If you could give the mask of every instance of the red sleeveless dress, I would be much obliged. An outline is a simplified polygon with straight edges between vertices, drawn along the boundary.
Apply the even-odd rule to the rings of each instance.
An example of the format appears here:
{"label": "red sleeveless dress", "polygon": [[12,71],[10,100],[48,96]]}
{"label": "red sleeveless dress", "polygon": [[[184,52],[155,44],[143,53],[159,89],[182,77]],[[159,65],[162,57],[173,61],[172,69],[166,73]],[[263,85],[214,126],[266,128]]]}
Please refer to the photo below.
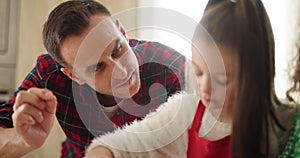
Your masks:
{"label": "red sleeveless dress", "polygon": [[206,140],[206,139],[199,136],[198,133],[201,126],[202,119],[205,109],[205,108],[202,102],[200,100],[193,122],[192,127],[188,130],[189,138],[187,156],[187,158],[232,158],[231,147],[231,141],[230,136],[228,136],[219,140],[214,141]]}

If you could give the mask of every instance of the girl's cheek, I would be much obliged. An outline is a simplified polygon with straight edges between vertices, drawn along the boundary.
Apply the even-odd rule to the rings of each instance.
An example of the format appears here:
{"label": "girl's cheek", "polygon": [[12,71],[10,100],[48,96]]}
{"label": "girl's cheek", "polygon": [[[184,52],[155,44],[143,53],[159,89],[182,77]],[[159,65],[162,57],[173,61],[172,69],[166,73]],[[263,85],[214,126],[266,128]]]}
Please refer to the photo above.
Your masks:
{"label": "girl's cheek", "polygon": [[196,91],[199,97],[201,95],[201,91],[200,88],[201,90],[200,86],[201,88],[201,83],[200,79],[197,79],[196,82],[196,89],[197,87]]}

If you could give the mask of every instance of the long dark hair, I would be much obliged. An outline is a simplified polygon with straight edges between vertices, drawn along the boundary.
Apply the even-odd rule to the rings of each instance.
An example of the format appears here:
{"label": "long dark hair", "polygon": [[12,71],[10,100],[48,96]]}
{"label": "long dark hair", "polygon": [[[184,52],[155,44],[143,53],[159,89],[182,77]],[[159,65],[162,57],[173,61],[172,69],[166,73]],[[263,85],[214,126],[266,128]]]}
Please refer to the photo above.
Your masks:
{"label": "long dark hair", "polygon": [[[255,158],[263,156],[268,158],[269,154],[269,137],[270,123],[281,127],[275,115],[274,109],[274,105],[281,105],[275,93],[274,84],[275,69],[274,60],[274,38],[270,22],[264,6],[260,0],[218,0],[212,0],[213,2],[209,2],[200,23],[208,32],[215,41],[217,45],[223,45],[228,46],[237,52],[238,66],[238,90],[236,93],[236,101],[233,109],[232,152],[234,157],[243,158]],[[261,146],[264,146],[265,151],[262,151]]]}

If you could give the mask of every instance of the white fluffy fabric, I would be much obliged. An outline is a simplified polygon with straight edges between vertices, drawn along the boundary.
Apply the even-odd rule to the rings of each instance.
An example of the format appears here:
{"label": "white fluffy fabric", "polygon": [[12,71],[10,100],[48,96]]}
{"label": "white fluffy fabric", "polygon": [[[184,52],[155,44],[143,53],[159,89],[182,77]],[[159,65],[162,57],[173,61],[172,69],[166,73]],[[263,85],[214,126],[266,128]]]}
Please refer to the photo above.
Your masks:
{"label": "white fluffy fabric", "polygon": [[195,94],[187,94],[183,92],[169,98],[167,102],[161,105],[156,111],[149,114],[141,121],[135,121],[131,124],[127,125],[112,132],[94,139],[88,149],[88,151],[98,146],[103,146],[111,149],[111,150],[115,158],[124,157],[128,158],[133,157],[164,158],[168,157],[177,158],[182,158],[186,157],[188,141],[188,135],[187,131],[191,124],[195,114],[199,100],[198,96]]}

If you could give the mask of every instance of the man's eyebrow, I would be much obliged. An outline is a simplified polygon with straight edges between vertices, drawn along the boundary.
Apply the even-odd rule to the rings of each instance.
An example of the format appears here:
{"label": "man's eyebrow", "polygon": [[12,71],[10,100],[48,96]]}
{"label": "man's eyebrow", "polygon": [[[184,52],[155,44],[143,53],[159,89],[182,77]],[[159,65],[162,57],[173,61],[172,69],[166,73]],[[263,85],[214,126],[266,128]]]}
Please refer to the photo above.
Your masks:
{"label": "man's eyebrow", "polygon": [[[92,64],[92,65],[86,67],[85,72],[87,72],[94,69],[98,66],[103,64],[103,62],[97,62],[96,64]],[[122,41],[120,38],[118,38],[113,41],[114,45],[113,44],[113,49],[112,53],[118,48],[118,44]]]}

